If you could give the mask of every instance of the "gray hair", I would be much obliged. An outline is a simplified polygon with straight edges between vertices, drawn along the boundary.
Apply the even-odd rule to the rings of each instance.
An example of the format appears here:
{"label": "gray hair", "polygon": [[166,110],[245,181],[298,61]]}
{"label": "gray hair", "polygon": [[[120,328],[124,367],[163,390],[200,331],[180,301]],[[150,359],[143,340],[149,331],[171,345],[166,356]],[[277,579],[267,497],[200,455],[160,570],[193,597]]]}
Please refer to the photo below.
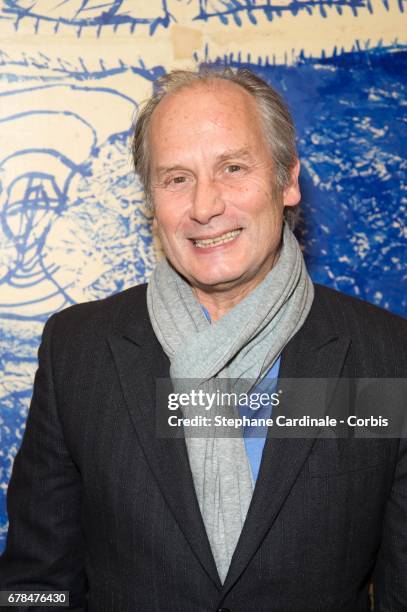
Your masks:
{"label": "gray hair", "polygon": [[[265,137],[268,143],[275,170],[276,188],[280,193],[290,183],[290,172],[297,161],[297,153],[295,141],[295,129],[292,117],[283,98],[267,83],[248,69],[240,69],[234,70],[230,67],[214,68],[206,68],[199,72],[184,70],[175,70],[161,77],[155,82],[154,93],[144,104],[135,121],[131,148],[135,172],[139,176],[145,193],[146,203],[150,211],[154,208],[151,191],[148,133],[153,112],[159,103],[166,95],[194,85],[200,83],[207,83],[217,79],[225,80],[239,85],[254,97],[257,103]],[[285,207],[284,215],[292,229],[295,225],[297,214],[297,207]]]}

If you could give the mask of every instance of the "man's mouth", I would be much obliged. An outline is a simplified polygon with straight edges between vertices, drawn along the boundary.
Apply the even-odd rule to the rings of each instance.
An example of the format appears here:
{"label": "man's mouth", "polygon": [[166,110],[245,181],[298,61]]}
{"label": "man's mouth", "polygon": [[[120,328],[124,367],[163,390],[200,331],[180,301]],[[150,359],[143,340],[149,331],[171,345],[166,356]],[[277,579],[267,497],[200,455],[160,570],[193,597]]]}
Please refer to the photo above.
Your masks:
{"label": "man's mouth", "polygon": [[201,248],[206,248],[210,247],[215,246],[229,242],[237,237],[241,233],[242,229],[239,229],[227,232],[219,236],[213,238],[201,239],[194,239],[193,242],[194,246]]}

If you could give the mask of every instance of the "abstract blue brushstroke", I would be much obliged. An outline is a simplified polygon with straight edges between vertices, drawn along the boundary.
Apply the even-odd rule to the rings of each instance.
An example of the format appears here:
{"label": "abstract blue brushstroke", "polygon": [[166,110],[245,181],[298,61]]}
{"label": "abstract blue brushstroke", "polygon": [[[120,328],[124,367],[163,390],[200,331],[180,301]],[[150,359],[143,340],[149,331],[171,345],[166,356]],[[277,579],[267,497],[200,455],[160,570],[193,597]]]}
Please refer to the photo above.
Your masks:
{"label": "abstract blue brushstroke", "polygon": [[[130,126],[138,101],[126,92],[138,92],[143,81],[149,83],[165,72],[161,66],[148,67],[143,63],[128,65],[121,61],[110,67],[101,60],[99,69],[91,71],[82,58],[75,65],[41,54],[12,60],[0,51],[0,127],[4,141],[0,153],[0,494],[0,550],[3,546],[6,528],[5,495],[13,461],[21,440],[29,401],[39,339],[44,322],[51,313],[83,299],[94,299],[108,295],[144,280],[154,265],[150,218],[142,205],[139,185],[134,178],[129,161]],[[103,112],[97,111],[104,108],[116,117],[117,132],[110,132]],[[65,136],[75,133],[75,147]],[[42,123],[46,125],[44,133],[34,128]],[[98,264],[95,273],[89,273],[95,260]],[[16,140],[14,134],[24,134],[24,139]]]}
{"label": "abstract blue brushstroke", "polygon": [[[252,69],[278,89],[287,99],[297,124],[299,153],[302,161],[303,214],[298,231],[312,279],[398,313],[406,313],[406,278],[404,261],[406,249],[405,202],[402,197],[404,164],[404,127],[402,115],[405,84],[403,77],[407,51],[400,46],[359,50],[348,53],[335,53],[332,58],[309,59],[303,54],[294,65],[276,65],[269,56],[256,63],[238,55],[212,61]],[[128,163],[129,130],[102,136],[100,127],[75,109],[73,98],[60,121],[73,121],[87,138],[87,148],[81,159],[74,159],[61,147],[39,152],[32,145],[29,151],[15,151],[14,155],[45,155],[54,161],[55,173],[44,174],[32,168],[23,176],[16,176],[2,187],[0,238],[10,250],[8,265],[1,268],[0,294],[5,282],[21,286],[21,294],[59,277],[55,247],[47,245],[60,220],[82,234],[85,246],[75,252],[74,262],[82,261],[82,248],[89,260],[100,257],[106,265],[103,273],[84,286],[80,268],[68,287],[54,282],[53,290],[60,302],[55,310],[75,301],[75,287],[80,286],[86,299],[102,297],[142,281],[151,269],[154,261],[149,220],[134,198],[133,178]],[[4,496],[14,456],[20,442],[28,403],[35,360],[35,352],[43,322],[49,312],[50,295],[46,294],[43,301],[31,307],[40,309],[35,317],[18,315],[20,304],[0,310],[0,486]],[[36,87],[61,87],[64,94],[84,96],[109,96],[109,110],[116,102],[136,106],[138,100],[127,100],[122,91],[104,87],[104,75],[126,74],[130,78],[142,78],[153,82],[163,71],[162,67],[128,66],[122,63],[92,72],[83,61],[76,66],[51,62],[46,56],[35,58],[39,81],[27,80],[26,89],[33,96]],[[20,95],[12,86],[16,64],[3,55],[3,77],[9,84],[8,99],[25,94],[19,81]],[[0,499],[0,538],[5,535],[6,521],[4,499]],[[66,239],[61,246],[69,265],[69,249],[78,249],[78,243]],[[57,112],[52,108],[32,109],[32,120],[38,120],[39,113]],[[10,111],[7,120],[16,124],[27,119]],[[17,67],[32,66],[32,58],[23,58]],[[0,164],[7,165],[12,158],[0,158]]]}
{"label": "abstract blue brushstroke", "polygon": [[35,33],[39,31],[41,24],[48,23],[53,24],[55,33],[62,26],[74,27],[79,37],[83,30],[89,28],[95,28],[98,36],[106,26],[110,26],[109,33],[116,32],[119,28],[126,27],[126,33],[133,33],[139,26],[148,26],[150,36],[154,34],[158,26],[168,27],[172,21],[172,17],[168,10],[167,0],[154,0],[148,4],[150,8],[146,12],[146,6],[131,0],[107,0],[103,2],[99,0],[82,0],[78,6],[78,0],[55,0],[53,4],[47,1],[46,6],[42,0],[0,0],[0,19],[12,20],[17,30],[22,20],[30,20],[34,23]]}
{"label": "abstract blue brushstroke", "polygon": [[[257,16],[261,15],[272,21],[274,17],[280,17],[288,13],[294,16],[304,13],[311,15],[315,12],[324,18],[328,16],[330,10],[335,10],[335,15],[342,15],[348,10],[356,17],[360,10],[373,13],[373,8],[370,0],[287,0],[283,1],[279,0],[199,0],[199,11],[194,20],[207,21],[214,18],[219,20],[222,24],[227,25],[231,22],[238,26],[242,25],[242,16],[246,17],[252,24],[257,24]],[[404,12],[403,0],[399,0],[398,7],[399,12]],[[388,0],[381,0],[386,9],[389,10]]]}

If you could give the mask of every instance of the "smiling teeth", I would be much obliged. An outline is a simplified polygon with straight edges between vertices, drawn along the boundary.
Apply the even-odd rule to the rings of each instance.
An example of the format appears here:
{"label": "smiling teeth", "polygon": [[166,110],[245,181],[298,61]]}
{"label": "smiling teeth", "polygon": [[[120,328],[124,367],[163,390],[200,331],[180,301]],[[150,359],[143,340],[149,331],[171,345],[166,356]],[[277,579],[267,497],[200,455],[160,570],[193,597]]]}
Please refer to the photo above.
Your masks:
{"label": "smiling teeth", "polygon": [[240,234],[241,229],[237,230],[231,231],[212,239],[194,240],[194,245],[200,248],[222,244],[230,241]]}

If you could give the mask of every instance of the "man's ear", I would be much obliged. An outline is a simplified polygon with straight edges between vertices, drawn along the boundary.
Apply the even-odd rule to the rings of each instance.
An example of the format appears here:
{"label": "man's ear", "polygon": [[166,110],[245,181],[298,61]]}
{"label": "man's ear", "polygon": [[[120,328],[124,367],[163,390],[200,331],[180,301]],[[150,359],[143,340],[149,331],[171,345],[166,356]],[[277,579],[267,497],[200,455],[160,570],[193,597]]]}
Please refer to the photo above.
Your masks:
{"label": "man's ear", "polygon": [[156,217],[154,213],[152,224],[152,228],[154,232],[157,232],[158,226],[157,218]]}
{"label": "man's ear", "polygon": [[299,184],[300,163],[298,158],[295,163],[290,172],[290,182],[285,188],[283,192],[283,202],[284,206],[294,206],[299,203],[301,198],[301,194]]}

